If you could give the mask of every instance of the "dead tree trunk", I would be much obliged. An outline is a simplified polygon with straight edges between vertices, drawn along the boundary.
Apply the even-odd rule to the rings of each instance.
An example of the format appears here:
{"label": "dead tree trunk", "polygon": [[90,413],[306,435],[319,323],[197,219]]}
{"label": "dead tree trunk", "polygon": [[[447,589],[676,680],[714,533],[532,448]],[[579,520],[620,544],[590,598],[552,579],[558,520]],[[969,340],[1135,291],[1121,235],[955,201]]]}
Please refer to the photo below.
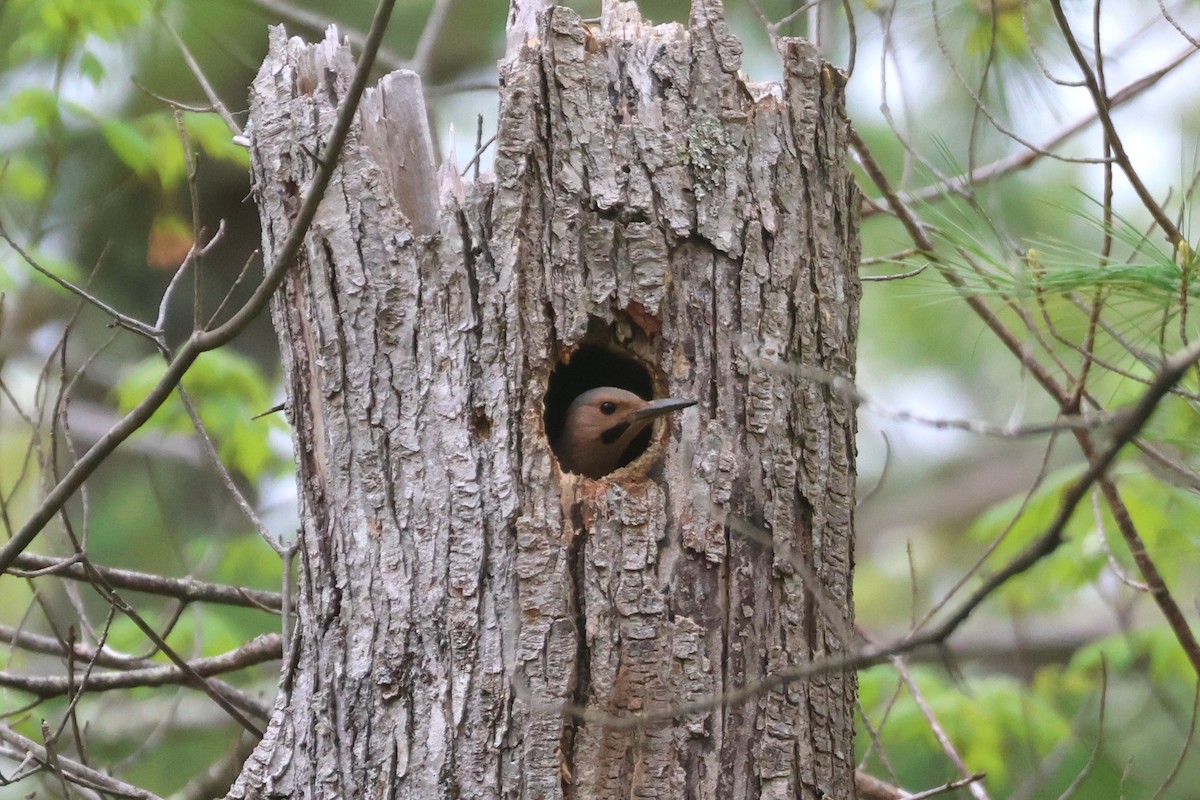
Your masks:
{"label": "dead tree trunk", "polygon": [[[269,730],[229,796],[258,798],[853,797],[855,675],[835,670],[759,692],[740,690],[787,668],[845,652],[851,611],[854,408],[815,375],[853,373],[858,301],[857,194],[848,171],[840,76],[803,41],[783,41],[784,78],[780,84],[750,85],[738,76],[740,46],[726,28],[718,0],[696,0],[689,25],[644,26],[633,5],[610,3],[598,29],[559,7],[546,14],[540,34],[503,68],[494,176],[463,186],[450,168],[435,178],[416,78],[391,75],[368,98],[298,264],[275,303],[299,467],[302,518],[298,645]],[[309,47],[276,31],[252,95],[253,160],[267,261],[283,237],[351,72],[350,55],[331,41]],[[598,481],[560,472],[551,445],[572,396],[598,384],[698,400],[700,405],[662,423],[629,465]]]}

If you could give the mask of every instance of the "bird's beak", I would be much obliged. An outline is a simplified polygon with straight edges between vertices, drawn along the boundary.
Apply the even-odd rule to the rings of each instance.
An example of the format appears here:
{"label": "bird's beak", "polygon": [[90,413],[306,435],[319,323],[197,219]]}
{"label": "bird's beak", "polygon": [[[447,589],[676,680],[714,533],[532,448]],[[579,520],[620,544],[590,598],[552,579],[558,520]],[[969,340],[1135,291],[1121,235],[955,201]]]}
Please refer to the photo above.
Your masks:
{"label": "bird's beak", "polygon": [[685,399],[665,398],[652,401],[646,405],[630,413],[629,420],[634,421],[653,419],[668,413],[696,405],[698,401]]}

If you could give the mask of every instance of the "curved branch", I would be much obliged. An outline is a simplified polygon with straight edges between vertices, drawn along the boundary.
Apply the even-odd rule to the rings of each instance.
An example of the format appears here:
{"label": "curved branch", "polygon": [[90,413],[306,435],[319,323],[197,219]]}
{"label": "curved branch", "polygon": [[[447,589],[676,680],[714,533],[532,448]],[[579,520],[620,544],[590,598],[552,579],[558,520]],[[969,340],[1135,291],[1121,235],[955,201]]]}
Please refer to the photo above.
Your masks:
{"label": "curved branch", "polygon": [[[193,678],[175,665],[155,665],[126,671],[72,676],[31,676],[0,672],[0,685],[43,698],[62,696],[75,692],[95,692],[190,683]],[[210,677],[280,659],[282,655],[282,637],[278,634],[268,634],[256,638],[236,649],[215,657],[199,658],[187,662],[192,672],[202,677]]]}
{"label": "curved branch", "polygon": [[0,725],[0,741],[31,758],[47,769],[57,769],[67,779],[82,786],[93,788],[119,797],[132,798],[136,800],[162,800],[160,796],[112,777],[60,754],[49,752],[45,747],[17,733],[5,725]]}
{"label": "curved branch", "polygon": [[[202,581],[191,578],[173,578],[155,574],[91,564],[90,568],[105,579],[112,587],[172,598],[185,602],[210,602],[261,610],[278,614],[282,606],[280,593]],[[12,573],[20,577],[38,577],[50,575],[77,581],[90,582],[90,576],[78,557],[62,558],[25,552],[14,561]]]}
{"label": "curved branch", "polygon": [[1094,107],[1107,136],[1115,160],[1144,206],[1164,232],[1172,245],[1176,247],[1184,240],[1178,228],[1151,194],[1132,165],[1112,118],[1109,101],[1102,91],[1096,76],[1071,29],[1062,7],[1061,0],[1050,0],[1054,16],[1075,61],[1083,74],[1087,88],[1092,97]]}
{"label": "curved branch", "polygon": [[[911,204],[935,201],[947,193],[961,193],[969,186],[976,186],[999,179],[1029,167],[1042,158],[1045,152],[1051,151],[1095,122],[1100,114],[1093,112],[1062,128],[1037,149],[1017,153],[997,160],[967,173],[900,196],[904,203]],[[1184,63],[1199,51],[1189,47],[1158,69],[1127,85],[1113,94],[1109,100],[1108,108],[1112,110],[1136,98]],[[869,198],[865,198],[861,213],[864,219],[887,211],[883,208],[872,204]]]}
{"label": "curved branch", "polygon": [[240,334],[266,306],[295,260],[337,165],[395,1],[382,0],[375,14],[365,48],[331,133],[326,151],[320,157],[317,170],[288,237],[280,249],[277,259],[251,297],[229,320],[215,329],[193,332],[172,361],[160,381],[146,397],[83,455],[50,492],[26,522],[0,550],[0,573],[5,572],[103,461],[123,442],[144,424],[172,393],[200,354],[224,345]]}

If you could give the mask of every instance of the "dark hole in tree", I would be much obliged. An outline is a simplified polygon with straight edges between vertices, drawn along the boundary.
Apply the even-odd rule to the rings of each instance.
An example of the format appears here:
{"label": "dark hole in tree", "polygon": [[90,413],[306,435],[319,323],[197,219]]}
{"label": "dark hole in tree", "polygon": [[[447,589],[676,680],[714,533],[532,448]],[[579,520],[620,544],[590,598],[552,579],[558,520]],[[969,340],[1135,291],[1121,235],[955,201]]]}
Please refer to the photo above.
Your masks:
{"label": "dark hole in tree", "polygon": [[[562,432],[568,410],[573,400],[581,394],[591,389],[608,386],[626,389],[647,400],[653,399],[653,382],[649,371],[642,363],[632,357],[608,348],[594,345],[584,345],[573,352],[568,361],[560,362],[550,376],[544,400],[544,425],[550,443],[557,442]],[[652,425],[633,439],[621,458],[618,468],[625,466],[642,454],[650,443],[653,432]]]}

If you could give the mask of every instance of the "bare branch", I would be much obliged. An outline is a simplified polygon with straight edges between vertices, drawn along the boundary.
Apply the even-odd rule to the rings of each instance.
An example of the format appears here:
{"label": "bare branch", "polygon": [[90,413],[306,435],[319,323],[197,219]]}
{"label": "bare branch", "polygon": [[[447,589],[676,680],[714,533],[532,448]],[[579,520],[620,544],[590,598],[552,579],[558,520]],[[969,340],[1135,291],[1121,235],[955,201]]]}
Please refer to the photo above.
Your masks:
{"label": "bare branch", "polygon": [[851,380],[841,375],[796,364],[771,361],[758,355],[748,342],[744,354],[761,368],[772,372],[796,374],[808,380],[825,384],[830,390],[852,403],[873,413],[896,421],[914,423],[938,430],[957,430],[985,436],[1001,438],[1020,438],[1040,436],[1067,430],[1098,430],[1111,424],[1117,419],[1117,413],[1088,416],[1063,416],[1052,422],[1024,425],[1009,424],[997,425],[977,420],[930,417],[906,410],[891,408],[867,395]]}
{"label": "bare branch", "polygon": [[[126,783],[61,755],[53,757],[60,770],[71,782],[116,796],[136,800],[163,800],[159,796],[131,784]],[[44,747],[14,731],[6,725],[0,725],[0,740],[18,752],[23,753],[44,767],[49,767],[51,760],[51,756]]]}
{"label": "bare branch", "polygon": [[113,318],[116,324],[133,332],[141,335],[156,343],[161,334],[160,330],[122,313],[85,290],[44,267],[25,250],[13,240],[0,219],[0,236],[19,257],[31,268],[89,304],[94,306]]}
{"label": "bare branch", "polygon": [[1113,121],[1111,114],[1110,102],[1101,89],[1096,76],[1071,29],[1061,4],[1061,0],[1050,0],[1056,21],[1071,52],[1081,72],[1104,130],[1114,158],[1142,203],[1158,224],[1171,244],[1177,247],[1184,240],[1177,227],[1151,194],[1132,164]]}
{"label": "bare branch", "polygon": [[[960,193],[971,187],[993,181],[1031,166],[1042,158],[1045,153],[1053,151],[1064,142],[1090,126],[1099,119],[1098,113],[1092,112],[1061,129],[1034,149],[1028,149],[970,171],[964,175],[898,196],[906,204],[911,204],[934,201],[950,193]],[[1175,56],[1163,66],[1117,91],[1109,100],[1109,108],[1114,109],[1138,97],[1197,53],[1196,49],[1188,48]],[[881,210],[864,205],[863,218],[879,214]]]}
{"label": "bare branch", "polygon": [[178,390],[181,401],[210,461],[235,503],[254,527],[261,538],[278,553],[282,553],[282,548],[253,507],[241,491],[221,458],[208,430],[189,394],[181,385]]}
{"label": "bare branch", "polygon": [[1194,691],[1191,717],[1187,727],[1187,732],[1180,750],[1179,757],[1166,777],[1150,800],[1158,800],[1167,791],[1177,778],[1186,760],[1187,754],[1194,746],[1198,719],[1200,715],[1200,681],[1198,681]]}
{"label": "bare branch", "polygon": [[84,454],[50,492],[25,523],[0,550],[0,573],[4,573],[97,467],[126,439],[142,426],[166,400],[199,355],[228,343],[244,329],[263,310],[293,264],[336,166],[368,79],[375,55],[396,0],[382,0],[376,11],[367,43],[330,135],[326,150],[319,160],[318,167],[288,237],[281,247],[276,260],[250,299],[224,324],[212,330],[194,332],[180,349],[163,376],[148,396]]}
{"label": "bare branch", "polygon": [[991,111],[977,92],[971,86],[959,69],[943,37],[940,21],[941,16],[937,7],[937,0],[931,0],[933,11],[931,16],[938,46],[944,61],[960,84],[970,97],[976,110],[984,115],[994,128],[1000,133],[1041,156],[1067,162],[1080,163],[1104,163],[1105,159],[1090,157],[1073,157],[1061,155],[1048,150],[1042,150],[1035,144],[1001,123]]}
{"label": "bare branch", "polygon": [[156,11],[160,22],[174,40],[190,70],[200,86],[209,102],[223,120],[233,136],[237,137],[242,135],[242,130],[208,80],[204,72],[175,28],[169,21],[160,6],[156,6]]}
{"label": "bare branch", "polygon": [[77,581],[91,582],[89,567],[116,588],[137,591],[177,599],[184,602],[210,602],[257,609],[278,614],[282,606],[279,593],[206,582],[190,578],[172,578],[149,573],[95,565],[85,568],[81,562],[83,557],[60,558],[25,552],[17,558],[10,573],[24,577],[37,577],[51,574]]}
{"label": "bare branch", "polygon": [[1162,16],[1183,38],[1187,40],[1193,49],[1200,49],[1200,40],[1185,30],[1175,17],[1167,10],[1163,0],[1157,0],[1158,7]]}
{"label": "bare branch", "polygon": [[1095,765],[1098,754],[1102,751],[1104,743],[1104,727],[1108,688],[1108,676],[1107,665],[1102,659],[1101,664],[1101,675],[1100,698],[1098,713],[1097,736],[1087,761],[1068,787],[1059,795],[1059,800],[1065,800],[1074,794]]}
{"label": "bare branch", "polygon": [[901,657],[896,657],[890,660],[893,667],[897,672],[947,757],[960,773],[971,793],[978,800],[989,800],[989,796],[982,783],[978,781],[976,774],[969,770],[934,713]]}
{"label": "bare branch", "polygon": [[[0,671],[0,686],[28,693],[43,698],[62,696],[74,692],[98,692],[175,684],[189,684],[192,678],[190,673],[174,665],[157,665],[135,669],[78,676],[26,676]],[[281,659],[282,653],[282,640],[280,634],[267,634],[258,637],[236,649],[219,656],[193,659],[186,664],[191,673],[206,678]]]}
{"label": "bare branch", "polygon": [[867,282],[884,282],[900,280],[917,276],[921,274],[930,266],[926,264],[915,269],[901,273],[878,276],[860,276],[860,280]]}
{"label": "bare branch", "polygon": [[447,20],[452,0],[434,0],[434,4],[430,12],[415,49],[410,68],[423,76],[429,71],[435,46]]}

